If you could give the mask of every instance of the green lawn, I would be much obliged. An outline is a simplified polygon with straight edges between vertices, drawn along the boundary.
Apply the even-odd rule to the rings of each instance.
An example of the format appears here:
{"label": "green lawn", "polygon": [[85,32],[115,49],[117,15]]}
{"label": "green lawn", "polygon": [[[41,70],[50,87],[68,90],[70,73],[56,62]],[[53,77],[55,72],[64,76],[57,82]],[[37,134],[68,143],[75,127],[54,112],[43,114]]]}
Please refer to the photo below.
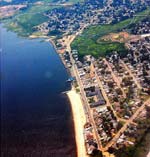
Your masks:
{"label": "green lawn", "polygon": [[[146,17],[142,16],[139,16],[129,19],[125,20],[116,24],[103,25],[91,26],[86,29],[82,34],[75,39],[71,46],[73,50],[74,49],[77,49],[79,52],[80,57],[82,57],[87,54],[90,54],[96,57],[101,56],[105,57],[104,56],[112,52],[113,51],[117,51],[122,54],[124,54],[126,51],[125,47],[123,43],[111,42],[107,42],[109,41],[98,43],[97,39],[98,40],[101,37],[110,33],[120,32],[122,29],[127,28],[131,25],[131,24],[136,23],[142,19]],[[137,14],[138,15],[150,15],[150,9],[148,9],[144,11]]]}

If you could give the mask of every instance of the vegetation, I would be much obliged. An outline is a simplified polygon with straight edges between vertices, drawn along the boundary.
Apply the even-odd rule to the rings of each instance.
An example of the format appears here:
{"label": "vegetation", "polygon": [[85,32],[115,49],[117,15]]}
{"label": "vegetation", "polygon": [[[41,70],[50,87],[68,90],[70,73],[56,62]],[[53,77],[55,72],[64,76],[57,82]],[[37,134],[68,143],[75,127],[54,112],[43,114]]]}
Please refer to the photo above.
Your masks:
{"label": "vegetation", "polygon": [[[19,1],[21,0],[16,0],[7,4],[18,4],[26,2],[28,2],[28,8],[19,12],[14,16],[13,17],[6,20],[7,24],[8,25],[6,25],[8,29],[13,31],[17,33],[22,36],[28,36],[34,33],[35,30],[34,27],[41,24],[42,23],[47,21],[48,19],[48,17],[44,16],[44,13],[47,11],[60,6],[53,6],[47,5],[47,3],[54,2],[54,0],[43,0],[43,5],[39,5],[33,4],[31,4],[38,1],[36,0],[25,0]],[[78,2],[82,2],[82,0],[68,0],[67,2],[77,3]],[[52,32],[52,34],[55,34],[55,32]],[[4,4],[6,5],[5,2]],[[56,0],[55,1],[56,3]]]}
{"label": "vegetation", "polygon": [[48,35],[51,36],[61,35],[62,33],[58,30],[52,30],[54,31],[49,31]]}
{"label": "vegetation", "polygon": [[149,142],[150,136],[150,131],[149,133],[150,129],[150,127],[145,134],[145,135],[142,139],[138,144],[135,150],[134,157],[141,157],[146,156],[149,151],[150,141]]}
{"label": "vegetation", "polygon": [[72,48],[75,49],[77,49],[79,52],[79,54],[81,58],[85,55],[90,54],[96,57],[102,56],[103,57],[112,52],[112,51],[116,51],[117,50],[119,52],[124,53],[122,54],[126,53],[126,49],[123,43],[111,42],[104,42],[99,43],[91,39],[87,39],[85,40],[87,41],[83,41],[86,39],[81,38],[81,40],[79,37],[78,40],[77,38],[73,44],[72,43]]}
{"label": "vegetation", "polygon": [[23,36],[27,36],[31,35],[34,31],[34,26],[38,25],[46,21],[47,19],[48,18],[43,15],[39,14],[34,14],[31,16],[30,14],[27,14],[19,16],[19,18],[15,19],[14,20],[7,23],[7,27],[8,29],[18,33],[18,34]]}
{"label": "vegetation", "polygon": [[[149,139],[150,137],[150,119],[148,119],[149,115],[150,108],[148,106],[147,110],[148,108],[147,113],[148,111],[147,115],[148,114],[146,119],[142,119],[142,122],[141,119],[140,119],[136,121],[138,124],[138,130],[136,134],[138,134],[135,136],[137,136],[136,140],[136,144],[133,146],[126,147],[126,146],[119,149],[120,150],[115,150],[114,152],[116,156],[116,157],[141,157],[146,156],[149,151],[149,147],[150,143]],[[120,155],[121,153],[121,156]]]}
{"label": "vegetation", "polygon": [[34,31],[34,27],[48,20],[48,17],[44,16],[44,12],[53,8],[54,7],[42,5],[38,6],[40,5],[36,5],[34,6],[30,6],[28,9],[18,13],[17,15],[12,18],[8,20],[7,21],[7,28],[10,30],[17,32],[18,34],[23,36],[27,36],[31,35]]}
{"label": "vegetation", "polygon": [[141,15],[126,20],[120,22],[116,24],[101,25],[93,26],[88,27],[82,34],[75,39],[71,46],[73,49],[77,49],[79,52],[80,57],[82,57],[85,55],[91,54],[92,55],[96,57],[101,56],[105,56],[115,50],[122,54],[126,53],[126,49],[123,43],[116,42],[104,41],[99,42],[98,39],[105,35],[107,35],[110,33],[116,33],[122,31],[123,29],[130,30],[131,25],[138,22],[144,18],[146,17],[144,16],[140,16],[143,15],[148,15],[150,11],[150,9],[148,9],[144,11],[137,14],[137,15]]}
{"label": "vegetation", "polygon": [[92,156],[91,154],[90,157],[102,157],[103,156],[101,151],[97,150],[95,150]]}
{"label": "vegetation", "polygon": [[[116,151],[115,153],[116,157],[140,157],[146,156],[149,150],[147,149],[150,147],[146,147],[150,145],[149,141],[150,140],[146,139],[150,137],[149,130],[150,132],[150,127],[144,134],[139,142],[134,146],[127,147],[123,147],[123,148]],[[121,153],[121,156],[120,155]]]}

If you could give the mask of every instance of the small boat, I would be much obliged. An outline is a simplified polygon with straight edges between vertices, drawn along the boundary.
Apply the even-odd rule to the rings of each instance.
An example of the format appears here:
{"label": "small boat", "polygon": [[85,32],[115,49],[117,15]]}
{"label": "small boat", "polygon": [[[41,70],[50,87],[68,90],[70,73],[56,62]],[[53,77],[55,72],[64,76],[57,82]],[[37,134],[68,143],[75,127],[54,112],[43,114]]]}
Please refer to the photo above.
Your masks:
{"label": "small boat", "polygon": [[75,80],[75,77],[71,77],[67,79],[66,82],[71,82]]}

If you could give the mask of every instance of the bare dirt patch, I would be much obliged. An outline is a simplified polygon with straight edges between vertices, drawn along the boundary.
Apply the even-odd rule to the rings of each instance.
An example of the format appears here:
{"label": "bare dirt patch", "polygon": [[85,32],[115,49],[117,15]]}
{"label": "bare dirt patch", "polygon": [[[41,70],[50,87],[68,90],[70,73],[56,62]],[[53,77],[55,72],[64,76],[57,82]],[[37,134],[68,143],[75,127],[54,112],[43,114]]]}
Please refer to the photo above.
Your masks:
{"label": "bare dirt patch", "polygon": [[111,33],[100,38],[98,41],[108,41],[117,42],[124,43],[128,41],[130,38],[131,40],[132,35],[128,34],[130,33],[124,32],[121,32],[117,33]]}

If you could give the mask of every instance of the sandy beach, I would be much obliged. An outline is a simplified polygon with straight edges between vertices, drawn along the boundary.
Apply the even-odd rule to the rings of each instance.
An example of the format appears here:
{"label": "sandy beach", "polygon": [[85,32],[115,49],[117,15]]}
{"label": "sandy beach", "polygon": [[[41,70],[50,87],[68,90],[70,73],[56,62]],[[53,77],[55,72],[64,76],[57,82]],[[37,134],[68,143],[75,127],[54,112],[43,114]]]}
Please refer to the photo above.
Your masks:
{"label": "sandy beach", "polygon": [[150,151],[147,156],[148,157],[150,157]]}
{"label": "sandy beach", "polygon": [[77,157],[87,157],[86,151],[84,143],[84,137],[83,132],[84,124],[86,123],[86,119],[80,96],[78,93],[76,93],[75,89],[71,89],[73,90],[67,92],[67,94],[69,98],[71,105],[72,112],[73,116],[75,132],[75,137],[77,149]]}
{"label": "sandy beach", "polygon": [[44,35],[30,35],[29,37],[30,39],[43,38],[47,38],[48,40],[48,36]]}

